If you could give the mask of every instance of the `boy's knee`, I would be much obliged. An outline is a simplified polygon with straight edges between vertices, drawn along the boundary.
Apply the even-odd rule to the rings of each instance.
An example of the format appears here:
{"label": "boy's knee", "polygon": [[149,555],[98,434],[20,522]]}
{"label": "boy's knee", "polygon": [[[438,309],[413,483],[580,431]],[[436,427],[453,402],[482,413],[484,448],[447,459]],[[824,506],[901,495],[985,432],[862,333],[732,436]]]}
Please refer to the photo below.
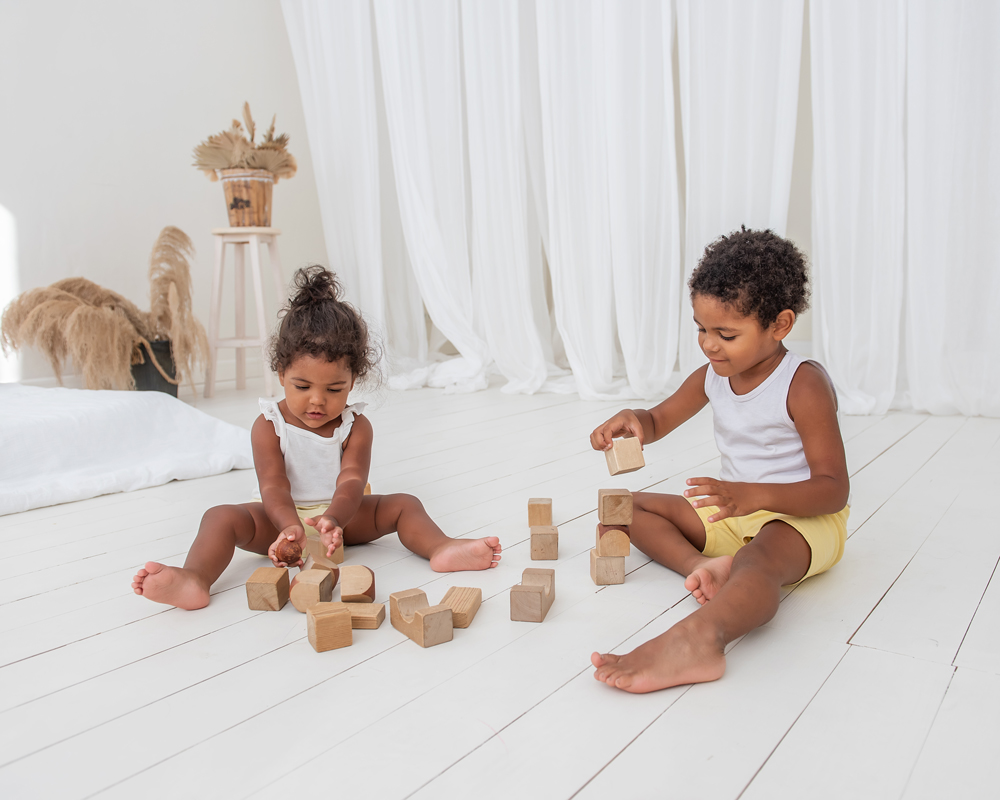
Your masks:
{"label": "boy's knee", "polygon": [[202,525],[214,528],[225,526],[236,526],[243,521],[249,516],[249,512],[241,506],[237,505],[220,505],[208,509],[204,514],[202,520]]}

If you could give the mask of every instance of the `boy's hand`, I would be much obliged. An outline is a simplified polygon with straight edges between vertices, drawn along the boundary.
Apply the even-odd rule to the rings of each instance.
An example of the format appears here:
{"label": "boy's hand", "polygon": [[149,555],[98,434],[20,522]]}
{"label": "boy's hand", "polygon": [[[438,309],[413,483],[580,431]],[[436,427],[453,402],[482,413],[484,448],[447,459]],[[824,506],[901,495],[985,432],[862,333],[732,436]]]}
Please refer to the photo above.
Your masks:
{"label": "boy's hand", "polygon": [[755,502],[753,484],[721,481],[712,477],[689,478],[686,482],[691,488],[684,491],[684,497],[706,497],[691,504],[695,507],[717,506],[720,510],[708,517],[708,522],[715,522],[731,517],[745,516],[761,509]]}
{"label": "boy's hand", "polygon": [[327,515],[322,515],[317,517],[304,519],[305,523],[315,528],[320,534],[321,541],[326,548],[327,558],[332,557],[335,551],[343,542],[343,531],[339,523],[334,517]]}
{"label": "boy's hand", "polygon": [[612,447],[614,437],[628,435],[636,437],[639,441],[640,445],[644,445],[644,430],[636,414],[631,409],[624,409],[592,432],[590,439],[593,449],[600,451],[606,451]]}
{"label": "boy's hand", "polygon": [[305,552],[306,540],[304,529],[301,525],[292,525],[282,530],[279,534],[274,543],[268,548],[268,554],[275,566],[284,567],[302,566],[304,563],[301,558],[294,564],[287,564],[278,560],[275,552],[278,545],[281,541],[286,540],[297,542]]}

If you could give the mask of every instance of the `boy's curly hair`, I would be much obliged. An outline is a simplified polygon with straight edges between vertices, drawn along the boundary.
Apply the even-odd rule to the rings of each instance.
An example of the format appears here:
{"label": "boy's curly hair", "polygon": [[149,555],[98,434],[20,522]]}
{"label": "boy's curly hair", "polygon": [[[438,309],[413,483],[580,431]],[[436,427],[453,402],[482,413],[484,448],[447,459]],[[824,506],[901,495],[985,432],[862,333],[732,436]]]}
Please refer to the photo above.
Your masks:
{"label": "boy's curly hair", "polygon": [[279,314],[280,324],[270,343],[270,359],[272,371],[283,373],[300,355],[321,356],[332,362],[346,357],[353,375],[359,381],[378,375],[377,366],[381,358],[381,348],[371,338],[367,324],[359,311],[341,299],[343,292],[342,286],[333,273],[318,264],[296,270],[293,280],[295,291],[287,306]]}
{"label": "boy's curly hair", "polygon": [[799,315],[809,307],[809,291],[805,257],[794,244],[769,230],[755,231],[742,226],[740,230],[720,237],[706,247],[704,254],[688,283],[692,296],[700,294],[715,298],[746,316],[755,316],[763,329],[775,321],[782,310],[789,309]]}

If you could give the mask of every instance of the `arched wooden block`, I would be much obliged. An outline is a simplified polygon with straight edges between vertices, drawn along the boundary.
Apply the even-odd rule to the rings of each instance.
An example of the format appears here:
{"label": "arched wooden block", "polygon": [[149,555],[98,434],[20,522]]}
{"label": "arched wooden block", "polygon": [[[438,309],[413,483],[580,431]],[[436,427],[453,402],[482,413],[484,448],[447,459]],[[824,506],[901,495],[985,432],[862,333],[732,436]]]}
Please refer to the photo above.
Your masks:
{"label": "arched wooden block", "polygon": [[542,622],[549,610],[555,598],[555,570],[529,568],[524,570],[521,584],[512,587],[510,596],[511,610],[511,621]]}
{"label": "arched wooden block", "polygon": [[452,609],[445,605],[429,606],[425,593],[418,588],[390,594],[390,621],[392,626],[422,647],[430,647],[453,639],[453,618]]}
{"label": "arched wooden block", "polygon": [[452,609],[453,615],[453,628],[467,628],[471,623],[479,609],[482,601],[482,592],[481,588],[456,587],[450,587],[441,601],[441,605],[446,605]]}
{"label": "arched wooden block", "polygon": [[645,466],[641,445],[638,438],[632,437],[614,439],[612,448],[605,451],[607,465],[611,475],[623,474],[635,471]]}
{"label": "arched wooden block", "polygon": [[332,587],[336,587],[340,576],[340,567],[331,560],[323,556],[316,558],[310,553],[305,558],[302,571],[313,570],[325,570],[331,573],[332,583]]}
{"label": "arched wooden block", "polygon": [[292,604],[298,611],[305,613],[311,606],[332,601],[333,583],[332,573],[325,569],[311,569],[302,571],[292,580],[289,594]]}
{"label": "arched wooden block", "polygon": [[307,611],[307,632],[309,642],[318,653],[351,645],[353,640],[352,631],[352,619],[348,607],[343,603],[323,602],[311,606]]}
{"label": "arched wooden block", "polygon": [[633,520],[633,502],[632,493],[626,489],[600,489],[598,493],[598,514],[599,522],[606,525],[631,525]]}
{"label": "arched wooden block", "polygon": [[630,555],[630,538],[628,526],[620,525],[610,525],[598,524],[596,534],[596,545],[597,555],[603,557],[624,557]]}
{"label": "arched wooden block", "polygon": [[375,596],[375,575],[371,569],[363,565],[346,565],[341,568],[342,577],[341,588],[341,598],[343,602],[352,603],[373,603]]}

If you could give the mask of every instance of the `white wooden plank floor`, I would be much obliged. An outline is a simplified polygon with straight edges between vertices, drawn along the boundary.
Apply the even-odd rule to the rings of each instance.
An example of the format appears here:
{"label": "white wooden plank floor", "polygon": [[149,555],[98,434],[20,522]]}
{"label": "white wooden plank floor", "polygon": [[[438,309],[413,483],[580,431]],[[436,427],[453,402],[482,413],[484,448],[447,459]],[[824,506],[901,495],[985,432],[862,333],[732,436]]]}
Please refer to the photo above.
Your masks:
{"label": "white wooden plank floor", "polygon": [[[131,593],[130,578],[146,559],[181,564],[203,512],[211,505],[248,500],[255,476],[244,471],[0,517],[0,798],[354,796],[370,798],[771,797],[887,798],[996,797],[1000,783],[1000,630],[999,542],[988,517],[1000,475],[1000,420],[928,417],[911,413],[843,420],[853,487],[850,541],[839,567],[786,592],[775,620],[731,645],[727,675],[718,682],[634,697],[594,682],[588,657],[593,650],[628,651],[697,608],[677,576],[633,550],[624,586],[595,587],[588,576],[598,487],[678,492],[686,477],[719,469],[709,414],[703,413],[647,452],[645,469],[613,479],[586,437],[617,405],[555,395],[508,396],[495,389],[471,395],[446,395],[436,390],[380,394],[368,410],[377,434],[371,480],[376,492],[412,492],[452,536],[500,535],[505,552],[498,570],[438,576],[393,537],[347,551],[347,563],[364,563],[376,570],[379,602],[396,590],[421,586],[436,603],[450,585],[482,587],[485,601],[473,625],[448,644],[423,651],[385,623],[378,631],[356,631],[352,647],[317,655],[305,639],[305,619],[289,605],[276,614],[247,610],[243,582],[263,558],[239,553],[215,587],[209,608],[187,613],[151,603]],[[510,622],[508,593],[530,562],[525,504],[529,496],[551,496],[561,543],[557,572],[557,600],[542,625]],[[257,413],[255,393],[228,390],[196,406],[248,429]]]}

